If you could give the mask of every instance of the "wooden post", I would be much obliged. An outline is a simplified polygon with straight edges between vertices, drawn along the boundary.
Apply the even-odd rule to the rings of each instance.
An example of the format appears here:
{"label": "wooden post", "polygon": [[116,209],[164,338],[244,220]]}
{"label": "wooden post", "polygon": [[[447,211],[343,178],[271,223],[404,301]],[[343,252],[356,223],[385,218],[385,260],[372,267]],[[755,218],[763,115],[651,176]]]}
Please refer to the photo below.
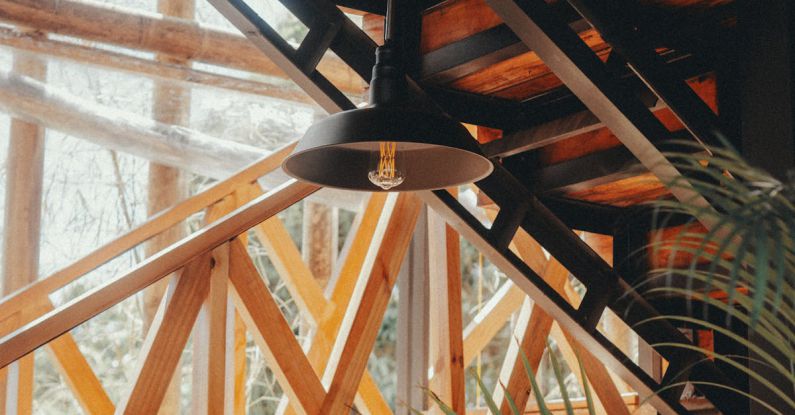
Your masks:
{"label": "wooden post", "polygon": [[[150,162],[149,169],[147,210],[150,217],[171,206],[186,198],[187,191],[180,169]],[[154,84],[152,113],[154,120],[173,125],[185,125],[189,119],[190,109],[190,91],[182,86],[156,81]],[[163,279],[144,290],[144,322],[146,328],[153,319],[166,289],[172,276]],[[195,12],[194,0],[158,0],[158,11],[164,15],[188,19],[192,19]],[[153,238],[146,245],[146,254],[150,256],[184,237],[186,233],[182,223]],[[169,385],[162,405],[158,413],[162,415],[179,412],[180,404],[179,369]],[[157,54],[156,61],[187,66],[190,62],[186,59]]]}
{"label": "wooden post", "polygon": [[464,414],[466,410],[464,370],[462,313],[461,296],[460,243],[458,234],[444,222],[442,218],[431,210],[428,214],[428,246],[430,311],[429,334],[430,344],[429,357],[434,376],[430,384],[431,389],[458,414]]}
{"label": "wooden post", "polygon": [[[7,295],[35,281],[38,276],[44,149],[44,129],[38,126],[19,119],[11,119],[7,168],[6,203],[4,222],[3,257],[2,268],[3,282],[2,294]],[[33,356],[29,355],[12,364],[7,371],[0,370],[0,406],[6,414],[28,414],[32,413],[33,371]],[[38,59],[17,54],[14,58],[14,72],[42,80],[46,77],[46,64]]]}
{"label": "wooden post", "polygon": [[337,210],[324,204],[312,202],[305,202],[304,209],[302,247],[302,256],[314,276],[319,282],[321,287],[325,288],[331,276],[337,256]]}
{"label": "wooden post", "polygon": [[410,408],[421,410],[427,409],[426,395],[420,387],[428,387],[428,343],[429,305],[427,217],[427,208],[423,207],[415,228],[412,240],[398,276],[398,310],[396,350],[397,372],[397,382],[396,401],[406,405],[397,405],[395,415],[410,415]]}

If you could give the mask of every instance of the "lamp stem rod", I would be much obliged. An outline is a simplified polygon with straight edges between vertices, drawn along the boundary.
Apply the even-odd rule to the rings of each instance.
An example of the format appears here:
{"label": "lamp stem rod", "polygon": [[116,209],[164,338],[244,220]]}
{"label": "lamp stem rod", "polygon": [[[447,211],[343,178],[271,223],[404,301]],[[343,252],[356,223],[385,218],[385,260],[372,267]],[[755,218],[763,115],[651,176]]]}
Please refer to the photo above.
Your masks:
{"label": "lamp stem rod", "polygon": [[400,8],[397,0],[387,0],[385,22],[384,39],[386,44],[399,44],[401,40],[400,39],[401,23]]}

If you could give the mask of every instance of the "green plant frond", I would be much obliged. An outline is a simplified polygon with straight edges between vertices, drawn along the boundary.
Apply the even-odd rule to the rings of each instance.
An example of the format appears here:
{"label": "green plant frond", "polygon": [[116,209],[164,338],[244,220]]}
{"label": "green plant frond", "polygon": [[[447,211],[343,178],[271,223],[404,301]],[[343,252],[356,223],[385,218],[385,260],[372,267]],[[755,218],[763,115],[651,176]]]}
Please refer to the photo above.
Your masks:
{"label": "green plant frond", "polygon": [[[788,284],[784,283],[780,286],[771,288],[760,294],[755,291],[755,287],[740,279],[735,286],[749,291],[748,295],[737,292],[734,301],[743,307],[739,309],[731,308],[733,315],[737,313],[748,313],[748,317],[754,317],[751,315],[754,299],[761,298],[765,306],[755,311],[760,318],[755,323],[752,318],[744,322],[749,326],[754,323],[761,324],[772,331],[782,331],[782,336],[791,338],[794,334],[790,329],[795,323],[795,314],[792,307],[784,302],[775,307],[776,296],[779,292],[791,298],[794,291]],[[695,271],[691,273],[683,270],[667,270],[663,273],[669,273],[673,276],[679,276],[698,281],[704,281],[713,288],[726,292],[732,288],[728,277],[721,274],[706,273],[702,271]],[[656,292],[664,293],[668,288],[672,289],[671,294],[675,293],[692,299],[701,298],[708,292],[696,292],[692,290],[683,291],[680,289],[673,291],[676,287],[668,285],[664,287],[657,287],[652,285],[655,279],[669,277],[665,275],[657,275],[653,273],[643,285],[651,285]],[[651,290],[637,291],[646,295],[651,294]],[[718,304],[711,300],[710,304]]]}
{"label": "green plant frond", "polygon": [[[780,332],[777,330],[769,330],[763,327],[757,327],[757,332],[765,338],[769,340],[774,347],[783,353],[787,353],[791,348],[787,339],[791,339],[791,337],[782,337]],[[728,314],[731,313],[733,318],[735,318],[747,325],[750,324],[750,318],[748,315],[741,313],[734,307],[730,307],[721,301],[702,296],[699,300],[707,302],[714,306],[715,306]],[[661,288],[658,290],[671,292],[686,293],[685,289],[667,287],[665,288]]]}
{"label": "green plant frond", "polygon": [[481,389],[483,397],[485,402],[490,411],[494,414],[499,414],[501,413],[497,405],[488,389],[483,382],[481,378],[477,374],[477,373],[473,368],[472,373],[476,380],[479,388]]}
{"label": "green plant frond", "polygon": [[[712,355],[714,358],[730,365],[736,369],[745,373],[782,399],[784,402],[795,410],[795,402],[790,394],[781,390],[767,379],[755,371],[749,369],[744,365],[739,363],[720,354],[714,353]],[[678,348],[699,352],[704,351],[697,346],[691,344],[667,342],[661,342],[650,345],[655,348],[659,347]]]}
{"label": "green plant frond", "polygon": [[441,400],[439,396],[428,388],[422,388],[435,404],[447,415],[457,415],[455,411],[451,407]]}
{"label": "green plant frond", "polygon": [[518,408],[516,403],[514,399],[504,386],[504,385],[500,384],[500,388],[501,386],[503,388],[505,400],[507,401],[512,414],[515,415],[522,415],[522,411]]}
{"label": "green plant frond", "polygon": [[[759,322],[774,330],[776,325],[771,323],[783,320],[786,324],[795,325],[795,314],[791,305],[784,301],[776,302],[776,298],[780,296],[787,296],[791,298],[795,292],[788,284],[782,283],[777,290],[769,289],[763,296],[756,296],[754,288],[744,281],[738,281],[738,287],[744,289],[748,289],[750,296],[740,293],[736,299],[738,303],[744,306],[751,304],[751,297],[761,297],[766,308],[759,309],[759,313],[762,318]],[[671,273],[675,276],[690,278],[696,281],[708,281],[714,288],[724,291],[728,289],[728,277],[718,274],[713,274],[703,271],[696,270],[691,273],[685,270],[655,270],[650,273],[648,280],[638,286],[652,285],[655,280],[665,277],[657,274]],[[682,295],[691,296],[692,291],[682,291]],[[656,287],[652,288],[663,292],[667,287]],[[748,312],[750,318],[750,311],[740,309],[735,311],[741,313]],[[641,292],[641,294],[650,294],[648,290]]]}
{"label": "green plant frond", "polygon": [[[789,379],[791,382],[795,383],[795,374],[792,372],[766,351],[744,337],[740,336],[724,327],[713,324],[700,319],[683,316],[667,315],[669,316],[659,316],[640,321],[638,324],[644,324],[648,322],[660,320],[673,320],[687,322],[701,326],[718,332],[730,338],[740,344],[749,349],[762,358],[759,362],[763,363]],[[711,355],[716,352],[704,349],[700,350],[706,355]],[[795,356],[791,349],[789,355],[785,357],[791,361]]]}
{"label": "green plant frond", "polygon": [[540,414],[545,415],[552,415],[552,414],[546,405],[544,399],[544,397],[541,393],[539,387],[535,378],[535,374],[525,353],[522,351],[520,354],[521,359],[527,375],[531,383],[531,389],[535,397],[536,401],[538,405]]}
{"label": "green plant frond", "polygon": [[549,351],[549,354],[554,375],[560,389],[561,396],[563,400],[566,411],[567,414],[572,415],[574,411],[569,398],[567,389],[565,384],[565,380],[562,372],[560,364],[554,352],[553,353],[551,342],[547,339],[547,347]]}
{"label": "green plant frond", "polygon": [[[768,286],[768,281],[772,279],[768,272],[770,264],[769,261],[770,256],[768,234],[767,226],[763,223],[757,229],[755,237],[756,237],[756,250],[755,265],[754,270],[757,275],[755,286],[755,294],[751,312],[752,318],[752,326],[758,321],[762,306]],[[731,299],[732,293],[730,291],[729,295]]]}
{"label": "green plant frond", "polygon": [[578,362],[581,377],[583,385],[582,384],[583,391],[586,401],[589,415],[595,415],[596,413],[594,406],[593,398],[591,392],[588,380],[578,351],[575,348],[574,352]]}

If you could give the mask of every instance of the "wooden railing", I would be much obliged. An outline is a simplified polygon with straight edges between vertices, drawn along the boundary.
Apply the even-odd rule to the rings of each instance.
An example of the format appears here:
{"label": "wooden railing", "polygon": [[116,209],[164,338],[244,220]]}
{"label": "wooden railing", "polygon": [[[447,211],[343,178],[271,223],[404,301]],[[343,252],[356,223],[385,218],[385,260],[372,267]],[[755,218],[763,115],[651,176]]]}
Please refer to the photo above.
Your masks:
{"label": "wooden railing", "polygon": [[[85,411],[91,414],[156,412],[188,337],[194,333],[194,350],[194,413],[239,413],[232,388],[240,394],[244,373],[239,366],[245,357],[218,359],[218,355],[238,355],[246,351],[239,348],[226,349],[231,331],[236,339],[250,332],[289,400],[284,413],[338,413],[353,404],[364,413],[387,414],[392,412],[365,368],[419,213],[420,200],[412,194],[392,195],[374,194],[356,220],[332,291],[326,296],[280,220],[274,215],[318,190],[317,186],[291,181],[264,194],[256,179],[276,169],[293,148],[291,144],[161,213],[54,274],[0,300],[0,369],[42,346],[47,346]],[[113,404],[68,331],[176,271],[175,276],[146,337],[134,383],[121,402]],[[48,296],[201,210],[206,210],[204,227],[127,271],[56,308]],[[248,229],[253,229],[303,316],[316,327],[311,346],[305,354],[246,252],[244,239]],[[525,313],[526,295],[509,281],[462,332],[462,364],[466,365],[483,350],[511,315]],[[563,284],[567,272],[544,270],[556,266],[530,237],[520,230],[511,246],[528,264],[551,280]],[[602,405],[611,413],[626,413],[627,407],[599,361],[583,360],[589,376],[598,376],[603,382],[593,385]],[[524,388],[516,366],[516,350],[509,350],[505,363],[507,386],[519,389]],[[531,317],[517,326],[516,338],[537,326],[542,313],[536,306]],[[578,344],[550,323],[544,329],[560,343]],[[544,341],[522,346],[524,351],[539,358],[545,347]],[[431,305],[460,313],[460,297],[456,307],[451,299]],[[439,371],[433,383],[444,388],[463,380],[440,380]],[[237,318],[229,319],[227,301],[232,301]],[[226,329],[239,318],[243,328]]]}

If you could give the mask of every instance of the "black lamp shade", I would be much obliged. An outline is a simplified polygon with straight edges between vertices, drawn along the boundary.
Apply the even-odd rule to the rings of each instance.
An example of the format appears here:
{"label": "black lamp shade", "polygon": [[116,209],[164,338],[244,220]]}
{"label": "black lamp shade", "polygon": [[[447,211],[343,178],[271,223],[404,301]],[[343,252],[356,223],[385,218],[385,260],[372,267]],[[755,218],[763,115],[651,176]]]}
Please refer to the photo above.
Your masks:
{"label": "black lamp shade", "polygon": [[384,191],[369,181],[368,172],[373,156],[377,159],[381,142],[395,142],[400,156],[400,169],[405,173],[405,180],[394,191],[432,190],[454,186],[479,180],[491,173],[493,166],[482,154],[474,139],[462,125],[445,115],[392,105],[377,105],[334,114],[310,127],[291,155],[283,162],[282,167],[292,177],[326,187],[365,191]]}

